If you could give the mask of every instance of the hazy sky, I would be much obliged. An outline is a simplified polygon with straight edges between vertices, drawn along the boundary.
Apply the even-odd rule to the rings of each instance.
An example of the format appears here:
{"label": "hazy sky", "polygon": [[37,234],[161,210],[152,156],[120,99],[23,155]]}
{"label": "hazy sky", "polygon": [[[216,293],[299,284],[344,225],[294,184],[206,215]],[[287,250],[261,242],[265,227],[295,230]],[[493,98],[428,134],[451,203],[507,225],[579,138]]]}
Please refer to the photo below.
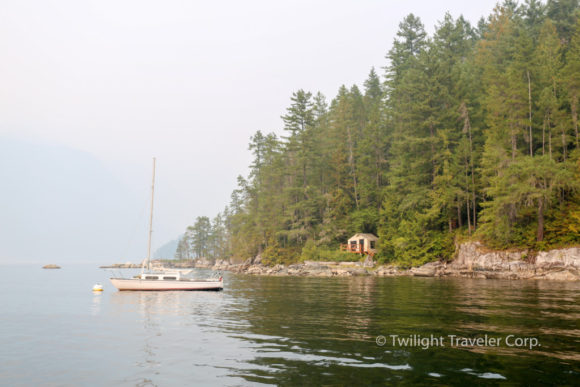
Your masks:
{"label": "hazy sky", "polygon": [[[409,12],[419,16],[430,33],[447,10],[455,17],[462,14],[473,23],[493,10],[496,1],[370,1],[181,1],[117,0],[79,1],[3,1],[0,8],[0,141],[16,139],[39,146],[59,147],[82,151],[97,159],[118,183],[147,196],[151,157],[158,158],[159,193],[156,203],[155,245],[159,246],[180,233],[199,215],[213,216],[227,204],[238,175],[247,173],[250,155],[246,148],[249,138],[256,130],[282,132],[281,120],[293,91],[301,88],[325,94],[330,101],[341,85],[362,84],[373,65],[381,75],[399,23]],[[41,244],[24,254],[5,244],[22,237],[23,229],[14,230],[6,219],[0,219],[4,245],[0,247],[0,260],[59,256]],[[71,219],[57,231],[74,237],[80,232]],[[13,209],[26,208],[26,203],[15,190],[10,205]],[[5,157],[1,168],[13,168],[16,172],[21,162]],[[123,252],[113,243],[109,248],[111,260],[119,259]],[[70,188],[63,184],[60,189],[72,193],[79,179],[69,179]],[[104,207],[116,198],[109,197],[98,204]],[[47,232],[42,237],[55,239],[59,234]],[[130,254],[139,255],[142,249]]]}

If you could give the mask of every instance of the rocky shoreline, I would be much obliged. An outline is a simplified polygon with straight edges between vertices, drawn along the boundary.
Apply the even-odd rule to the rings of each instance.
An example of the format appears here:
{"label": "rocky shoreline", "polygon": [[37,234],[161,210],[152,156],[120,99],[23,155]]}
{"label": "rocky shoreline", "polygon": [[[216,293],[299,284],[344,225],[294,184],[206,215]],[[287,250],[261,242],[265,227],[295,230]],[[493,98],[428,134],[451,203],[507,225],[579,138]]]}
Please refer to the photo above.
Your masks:
{"label": "rocky shoreline", "polygon": [[380,277],[401,276],[430,277],[452,277],[494,279],[541,279],[563,281],[573,281],[580,280],[580,248],[576,247],[534,253],[526,250],[520,251],[495,251],[487,249],[480,242],[471,242],[458,245],[456,257],[452,262],[431,262],[419,267],[408,269],[402,269],[393,265],[383,265],[377,266],[369,258],[364,262],[329,262],[307,261],[298,264],[269,266],[263,265],[259,256],[253,259],[249,259],[241,264],[233,264],[226,260],[218,260],[212,265],[208,262],[195,267],[206,267],[215,270],[223,270],[253,275],[284,276],[342,277],[363,276],[376,276]]}
{"label": "rocky shoreline", "polygon": [[106,269],[120,269],[137,268],[141,268],[143,264],[125,263],[113,263],[115,264],[105,265],[99,266],[99,268]]}
{"label": "rocky shoreline", "polygon": [[[152,267],[157,268],[161,267],[181,269],[187,269],[196,267],[194,259],[175,262],[165,260],[165,261],[160,260],[156,259],[151,261]],[[143,267],[143,263],[134,263],[129,262],[125,263],[114,263],[112,264],[99,266],[100,268],[105,269],[139,269]],[[199,261],[201,266],[198,265],[197,267],[207,267],[203,265],[210,262],[206,260]]]}

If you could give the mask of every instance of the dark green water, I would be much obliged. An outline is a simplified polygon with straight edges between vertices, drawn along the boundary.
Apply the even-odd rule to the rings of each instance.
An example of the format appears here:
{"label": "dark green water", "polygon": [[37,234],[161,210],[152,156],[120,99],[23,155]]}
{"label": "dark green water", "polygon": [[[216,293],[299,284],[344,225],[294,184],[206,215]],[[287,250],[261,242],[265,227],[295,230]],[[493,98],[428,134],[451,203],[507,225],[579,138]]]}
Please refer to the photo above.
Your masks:
{"label": "dark green water", "polygon": [[[225,291],[218,292],[117,292],[108,281],[108,273],[95,267],[78,265],[52,271],[29,267],[0,267],[4,275],[0,285],[0,385],[134,386],[233,385],[275,384],[280,385],[580,385],[580,283],[416,278],[321,278],[259,277],[225,274]],[[445,346],[418,347],[393,344],[391,334],[407,339],[409,335],[443,337]],[[451,346],[449,335],[473,339],[486,336],[503,340],[499,346]],[[509,346],[504,341],[509,337],[513,346],[516,338],[530,337],[538,341],[535,348]],[[106,290],[101,294],[93,294],[90,290],[95,282],[102,282]],[[387,340],[382,346],[375,341],[380,334]]]}
{"label": "dark green water", "polygon": [[[411,385],[421,383],[465,385],[470,383],[546,385],[580,385],[580,286],[568,283],[452,279],[406,278],[360,278],[346,279],[268,278],[240,277],[235,284],[243,298],[250,300],[247,311],[234,314],[248,321],[246,331],[254,335],[240,333],[240,337],[257,347],[256,357],[251,362],[258,367],[246,376],[247,380],[288,384],[299,384],[305,381],[315,384],[401,383]],[[443,345],[426,349],[393,345],[391,334],[406,337],[413,335],[444,337]],[[469,338],[485,336],[502,338],[502,345],[482,347],[449,347],[451,335]],[[540,345],[535,348],[516,347],[516,337],[509,337],[507,346],[505,339],[508,335],[537,338]],[[381,347],[375,342],[378,335],[386,336],[386,344]]]}

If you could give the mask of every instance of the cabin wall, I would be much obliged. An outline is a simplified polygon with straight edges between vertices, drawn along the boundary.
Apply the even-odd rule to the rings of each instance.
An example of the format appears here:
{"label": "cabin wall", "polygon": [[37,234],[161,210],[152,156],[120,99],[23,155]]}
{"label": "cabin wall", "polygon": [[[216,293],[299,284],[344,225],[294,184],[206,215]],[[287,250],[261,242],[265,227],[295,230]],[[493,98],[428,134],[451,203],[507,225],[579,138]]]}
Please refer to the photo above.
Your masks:
{"label": "cabin wall", "polygon": [[360,239],[363,239],[363,250],[366,251],[376,252],[376,244],[377,242],[375,240],[375,248],[371,248],[371,240],[367,238],[360,238],[356,237],[358,238],[350,238],[348,241],[348,245],[352,245],[351,244],[353,241],[357,243],[358,244]]}

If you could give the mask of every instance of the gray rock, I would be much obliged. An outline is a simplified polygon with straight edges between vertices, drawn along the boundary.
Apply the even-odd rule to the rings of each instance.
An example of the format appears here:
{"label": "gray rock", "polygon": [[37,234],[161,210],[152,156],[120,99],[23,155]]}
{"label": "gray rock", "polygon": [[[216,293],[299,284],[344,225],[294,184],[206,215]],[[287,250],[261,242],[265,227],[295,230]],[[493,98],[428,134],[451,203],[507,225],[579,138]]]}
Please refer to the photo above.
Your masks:
{"label": "gray rock", "polygon": [[271,267],[265,266],[249,258],[242,264],[235,265],[228,261],[222,260],[216,262],[213,268],[217,270],[230,270],[235,272],[258,275],[266,275],[281,276],[285,275],[326,277],[333,276],[342,276],[346,277],[371,275],[380,276],[402,276],[435,277],[448,276],[469,278],[512,279],[544,279],[564,281],[571,281],[580,280],[580,248],[561,249],[538,253],[534,258],[528,250],[516,251],[496,251],[488,249],[478,242],[468,242],[457,246],[457,252],[455,260],[450,263],[438,262],[433,262],[407,270],[391,265],[382,265],[373,270],[368,271],[361,262],[332,262],[310,261],[294,264],[288,266],[278,265]]}
{"label": "gray rock", "polygon": [[363,267],[373,267],[375,266],[375,262],[371,256],[369,255],[368,254],[364,262],[363,263]]}
{"label": "gray rock", "polygon": [[360,262],[338,262],[339,267],[340,266],[344,266],[348,267],[353,266],[362,266],[362,263]]}

